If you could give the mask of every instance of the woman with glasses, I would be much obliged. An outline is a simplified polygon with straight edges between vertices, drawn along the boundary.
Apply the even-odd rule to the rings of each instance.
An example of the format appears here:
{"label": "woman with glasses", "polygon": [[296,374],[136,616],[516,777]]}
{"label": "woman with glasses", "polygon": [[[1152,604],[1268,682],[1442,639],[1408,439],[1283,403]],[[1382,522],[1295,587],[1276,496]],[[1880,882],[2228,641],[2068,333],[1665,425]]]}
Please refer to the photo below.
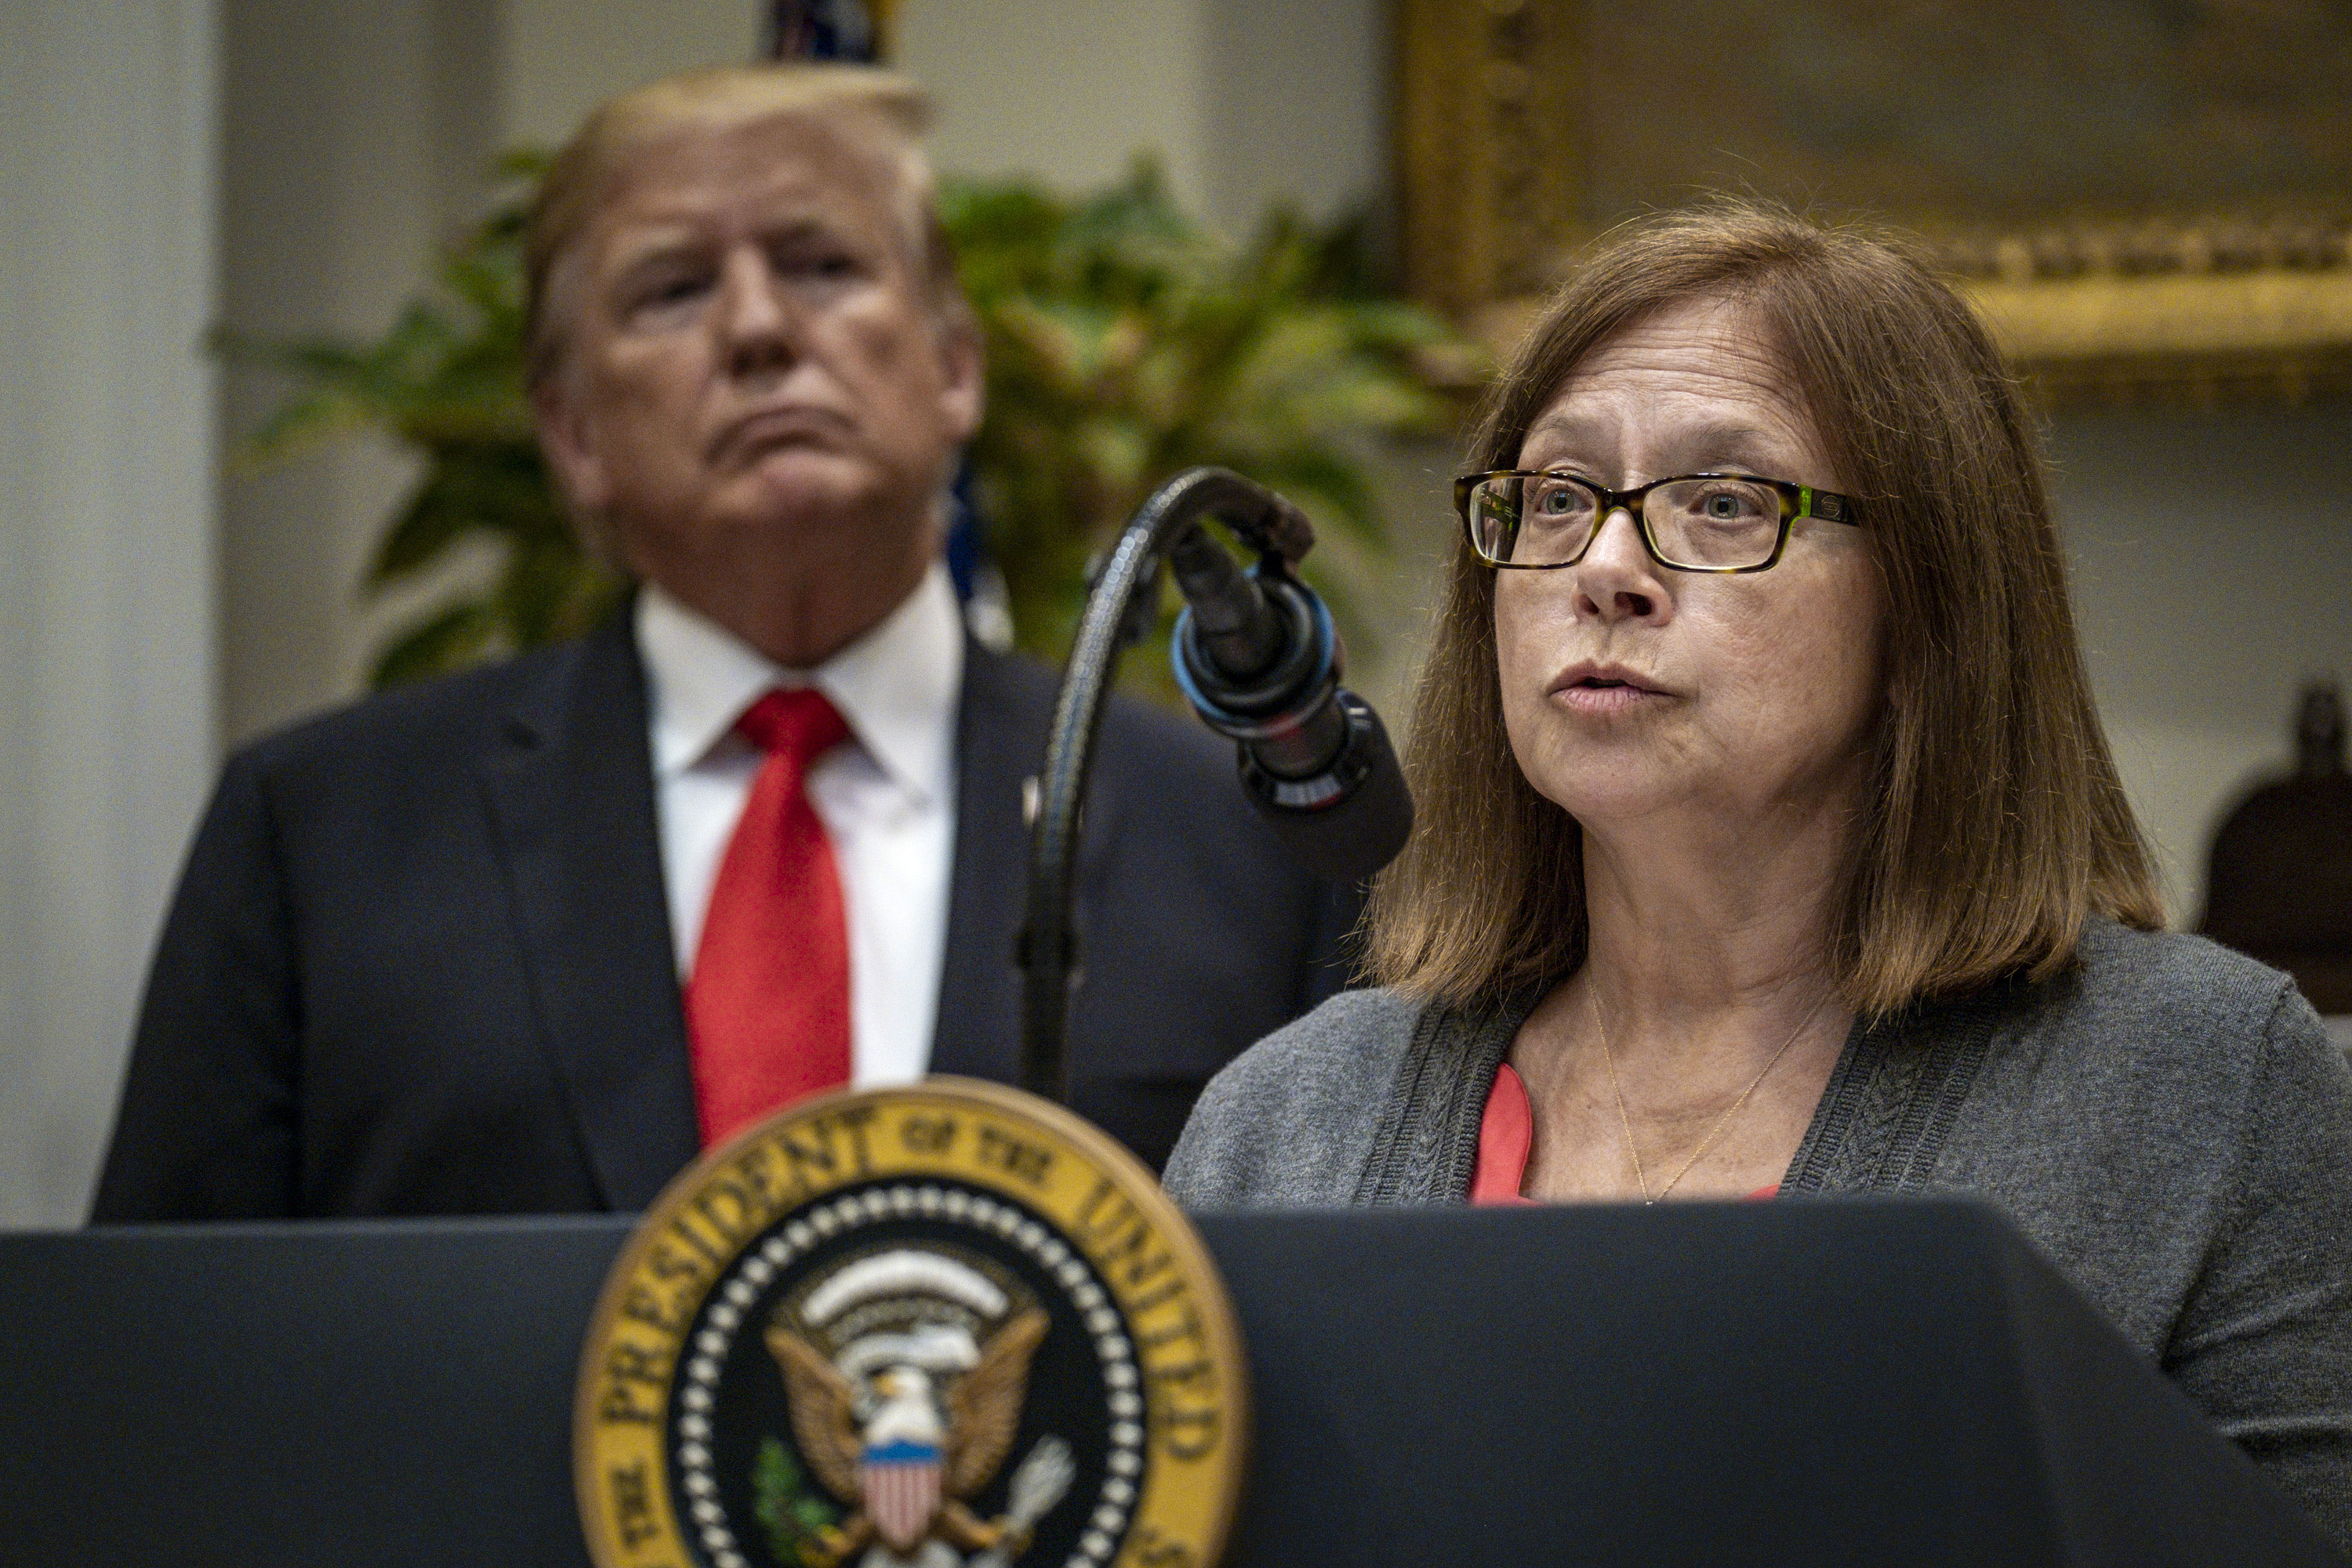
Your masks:
{"label": "woman with glasses", "polygon": [[1196,1205],[1766,1198],[1834,1193],[1970,1192],[2000,1205],[2212,1416],[2343,1536],[2352,1528],[2352,1079],[2286,977],[2194,938],[2164,933],[2158,886],[2104,740],[2081,660],[2041,461],[2012,378],[1968,308],[1892,243],[1740,204],[1661,217],[1618,232],[1580,268],[1494,388],[1456,500],[1464,524],[1419,693],[1408,761],[1419,813],[1414,841],[1375,887],[1365,931],[1370,989],[1346,994],[1244,1054],[1210,1086],[1167,1169],[1169,1189]]}

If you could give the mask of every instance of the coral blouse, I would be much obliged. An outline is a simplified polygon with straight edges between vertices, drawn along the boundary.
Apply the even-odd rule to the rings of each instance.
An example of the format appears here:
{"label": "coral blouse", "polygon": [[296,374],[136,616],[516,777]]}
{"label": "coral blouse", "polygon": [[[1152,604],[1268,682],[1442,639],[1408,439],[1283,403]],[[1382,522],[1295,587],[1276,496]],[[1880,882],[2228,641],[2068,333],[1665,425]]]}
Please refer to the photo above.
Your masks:
{"label": "coral blouse", "polygon": [[[1522,1194],[1532,1142],[1532,1106],[1525,1085],[1513,1068],[1507,1061],[1499,1065],[1483,1112],[1475,1162],[1468,1195],[1473,1205],[1507,1205],[1533,1203]],[[1775,1197],[1776,1185],[1764,1187],[1748,1195],[1751,1200]]]}

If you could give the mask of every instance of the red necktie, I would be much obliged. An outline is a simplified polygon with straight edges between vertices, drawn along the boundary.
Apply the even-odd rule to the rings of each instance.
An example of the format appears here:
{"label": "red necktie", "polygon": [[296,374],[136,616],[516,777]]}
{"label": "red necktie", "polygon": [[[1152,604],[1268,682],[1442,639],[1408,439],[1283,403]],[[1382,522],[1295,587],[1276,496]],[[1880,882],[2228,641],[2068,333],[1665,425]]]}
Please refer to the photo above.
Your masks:
{"label": "red necktie", "polygon": [[738,721],[736,728],[767,753],[717,872],[685,998],[698,1118],[706,1149],[795,1099],[850,1081],[851,1039],[848,939],[844,898],[834,849],[803,787],[810,766],[849,734],[845,721],[822,692],[805,688],[766,693]]}

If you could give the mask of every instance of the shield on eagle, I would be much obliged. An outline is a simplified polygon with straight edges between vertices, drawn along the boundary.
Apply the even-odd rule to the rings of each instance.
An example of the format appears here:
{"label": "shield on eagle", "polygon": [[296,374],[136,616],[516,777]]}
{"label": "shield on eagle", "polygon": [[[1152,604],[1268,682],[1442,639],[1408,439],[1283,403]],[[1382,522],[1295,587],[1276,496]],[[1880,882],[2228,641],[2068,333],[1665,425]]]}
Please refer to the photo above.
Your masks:
{"label": "shield on eagle", "polygon": [[942,1498],[942,1450],[935,1445],[900,1440],[863,1449],[858,1481],[865,1507],[882,1539],[901,1555],[909,1552],[926,1537]]}
{"label": "shield on eagle", "polygon": [[785,1299],[765,1328],[765,1341],[783,1374],[796,1446],[820,1481],[857,1511],[832,1531],[812,1568],[831,1568],[875,1539],[897,1557],[993,1550],[1008,1561],[1066,1489],[1070,1478],[1067,1444],[1044,1436],[1010,1483],[1005,1517],[989,1521],[971,1513],[971,1500],[996,1476],[1016,1436],[1030,1360],[1047,1332],[1050,1318],[1031,1289],[998,1264],[955,1247],[900,1244],[851,1256]]}

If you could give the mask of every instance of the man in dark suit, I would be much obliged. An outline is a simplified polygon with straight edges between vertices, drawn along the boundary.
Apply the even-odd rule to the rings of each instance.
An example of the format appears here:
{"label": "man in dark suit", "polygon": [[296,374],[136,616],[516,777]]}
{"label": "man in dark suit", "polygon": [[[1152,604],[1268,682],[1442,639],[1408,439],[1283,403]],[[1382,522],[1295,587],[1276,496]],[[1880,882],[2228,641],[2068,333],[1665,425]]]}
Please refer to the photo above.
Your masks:
{"label": "man in dark suit", "polygon": [[[787,1084],[900,1082],[927,1071],[1016,1079],[1020,1003],[1012,953],[1024,892],[1024,782],[1041,761],[1054,678],[965,637],[939,564],[943,479],[982,413],[979,345],[931,218],[914,89],[881,73],[788,66],[671,78],[600,109],[550,170],[530,240],[533,397],[544,451],[583,525],[643,586],[625,614],[583,641],[368,702],[261,742],[231,760],[194,845],[157,952],[94,1219],[632,1209]],[[1070,1030],[1074,1105],[1157,1164],[1207,1077],[1240,1048],[1337,988],[1351,900],[1293,869],[1241,799],[1226,746],[1166,715],[1116,704],[1105,723],[1080,859],[1084,973]],[[752,721],[773,703],[814,718],[806,745]]]}

